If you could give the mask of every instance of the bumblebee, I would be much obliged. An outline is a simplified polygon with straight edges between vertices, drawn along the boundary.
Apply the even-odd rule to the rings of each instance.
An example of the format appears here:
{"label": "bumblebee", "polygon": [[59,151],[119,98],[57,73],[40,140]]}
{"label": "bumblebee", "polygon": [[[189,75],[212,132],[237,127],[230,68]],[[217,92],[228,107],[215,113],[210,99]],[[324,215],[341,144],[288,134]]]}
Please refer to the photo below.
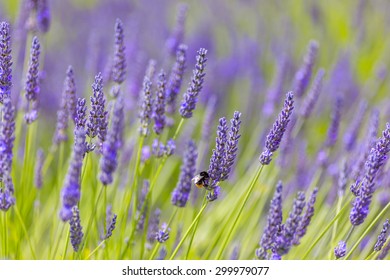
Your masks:
{"label": "bumblebee", "polygon": [[209,175],[206,171],[203,171],[201,172],[193,178],[191,179],[198,188],[203,188],[203,187],[207,189],[209,186],[209,180],[210,176]]}

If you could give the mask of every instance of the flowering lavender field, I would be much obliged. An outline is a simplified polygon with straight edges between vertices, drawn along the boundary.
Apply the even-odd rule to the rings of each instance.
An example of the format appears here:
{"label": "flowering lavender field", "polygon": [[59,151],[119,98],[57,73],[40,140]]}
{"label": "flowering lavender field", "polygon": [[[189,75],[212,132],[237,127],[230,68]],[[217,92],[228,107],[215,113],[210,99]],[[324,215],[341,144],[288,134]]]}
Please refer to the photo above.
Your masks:
{"label": "flowering lavender field", "polygon": [[390,176],[388,158],[390,149],[390,100],[388,96],[389,2],[384,0],[372,1],[251,1],[158,1],[92,0],[86,1],[0,0],[0,102],[1,114],[0,137],[0,259],[167,259],[271,259],[275,260],[302,259],[389,259]]}

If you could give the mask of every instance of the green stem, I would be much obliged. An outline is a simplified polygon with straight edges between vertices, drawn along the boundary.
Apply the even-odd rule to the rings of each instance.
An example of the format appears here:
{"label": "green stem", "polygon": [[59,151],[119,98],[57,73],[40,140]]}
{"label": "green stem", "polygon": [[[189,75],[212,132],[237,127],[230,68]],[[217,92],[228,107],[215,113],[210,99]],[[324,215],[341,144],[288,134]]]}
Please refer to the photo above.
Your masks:
{"label": "green stem", "polygon": [[96,248],[88,255],[86,259],[92,258],[90,257],[92,256],[99,250],[101,246],[105,243],[106,239],[104,239],[104,240],[100,242]]}
{"label": "green stem", "polygon": [[65,260],[66,255],[69,242],[70,236],[70,227],[69,225],[69,230],[67,231],[66,240],[65,246],[64,249],[62,256],[62,260]]}
{"label": "green stem", "polygon": [[208,204],[208,202],[206,202],[200,210],[198,214],[193,221],[182,238],[169,259],[169,260],[173,260],[173,259],[176,255],[180,248],[191,231],[193,227],[194,227],[198,220],[201,216]]}
{"label": "green stem", "polygon": [[349,252],[346,256],[345,259],[347,259],[351,256],[354,251],[358,246],[363,239],[374,226],[377,222],[385,213],[390,207],[390,201],[375,218],[366,229],[360,237],[356,242]]}
{"label": "green stem", "polygon": [[65,227],[65,223],[62,223],[62,225],[60,233],[58,238],[56,244],[54,251],[52,255],[52,258],[50,259],[54,260],[58,250],[60,241],[62,237]]}
{"label": "green stem", "polygon": [[[194,230],[193,230],[189,245],[187,249],[187,251],[185,259],[188,260],[189,255],[190,251],[193,241],[194,238],[200,221],[200,218],[199,218],[195,225]],[[206,193],[205,193],[202,205],[202,208],[204,204],[205,205],[207,201],[207,197]]]}
{"label": "green stem", "polygon": [[28,242],[30,249],[32,255],[35,260],[36,258],[35,251],[34,251],[30,237],[28,233],[24,222],[22,218],[19,210],[16,204],[15,203],[14,207],[16,215],[20,222],[24,233]]}
{"label": "green stem", "polygon": [[[332,232],[331,245],[330,255],[330,259],[332,259],[333,255],[333,249],[335,245],[335,239],[337,231],[338,224],[338,220],[336,220],[334,224]],[[336,211],[336,215],[340,212],[342,204],[343,196],[339,196],[338,199]]]}
{"label": "green stem", "polygon": [[365,259],[366,260],[368,260],[372,258],[375,254],[376,253],[378,253],[376,251],[372,251]]}
{"label": "green stem", "polygon": [[248,189],[245,197],[238,211],[234,210],[233,212],[237,213],[232,225],[228,231],[228,233],[221,246],[220,249],[217,254],[216,259],[221,259],[223,253],[232,234],[235,229],[235,228],[244,208],[250,196],[259,177],[263,169],[264,165],[260,165],[260,166],[257,171],[254,178],[251,183],[251,184]]}
{"label": "green stem", "polygon": [[8,245],[8,241],[7,224],[7,211],[3,212],[3,231],[4,247],[4,258],[7,259],[8,255],[8,251],[7,247]]}
{"label": "green stem", "polygon": [[184,118],[181,118],[180,122],[179,123],[172,139],[174,140],[176,139],[178,135],[180,130],[181,130],[181,128],[184,122]]}
{"label": "green stem", "polygon": [[350,205],[352,199],[348,201],[340,211],[339,213],[335,215],[335,216],[332,220],[325,228],[317,238],[312,244],[302,258],[302,260],[306,259],[310,253],[318,243],[323,237],[326,233],[332,226],[336,220],[338,220],[340,216],[344,213],[345,209],[346,211]]}

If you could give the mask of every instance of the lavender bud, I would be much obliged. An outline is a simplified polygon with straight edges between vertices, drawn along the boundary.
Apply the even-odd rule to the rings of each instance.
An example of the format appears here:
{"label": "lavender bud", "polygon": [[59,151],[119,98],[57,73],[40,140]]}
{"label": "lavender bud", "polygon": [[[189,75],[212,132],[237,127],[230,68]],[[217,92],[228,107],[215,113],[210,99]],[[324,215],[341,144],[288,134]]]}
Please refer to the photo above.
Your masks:
{"label": "lavender bud", "polygon": [[15,204],[15,199],[11,192],[8,188],[0,188],[0,210],[4,211],[4,212],[8,211],[8,210],[11,206]]}
{"label": "lavender bud", "polygon": [[346,242],[344,241],[340,241],[336,247],[335,246],[334,252],[336,259],[338,259],[344,257],[346,254]]}
{"label": "lavender bud", "polygon": [[82,241],[84,235],[82,229],[80,218],[79,210],[77,206],[72,207],[72,217],[69,222],[70,224],[70,238],[72,246],[75,252],[78,252],[79,247]]}
{"label": "lavender bud", "polygon": [[290,119],[291,114],[294,107],[294,99],[293,101],[294,96],[292,92],[288,92],[285,99],[284,106],[282,110],[270,131],[266,139],[265,147],[259,159],[260,163],[263,165],[267,165],[271,163],[273,153],[278,149]]}
{"label": "lavender bud", "polygon": [[385,243],[387,239],[387,237],[388,231],[390,227],[389,220],[387,219],[385,223],[384,222],[382,230],[381,232],[374,247],[374,251],[380,251]]}
{"label": "lavender bud", "polygon": [[161,227],[156,234],[156,239],[159,243],[163,243],[166,242],[169,238],[170,227],[169,229],[166,223],[163,223]]}
{"label": "lavender bud", "polygon": [[10,96],[12,84],[12,64],[11,47],[11,43],[10,28],[9,24],[5,22],[1,22],[0,25],[0,103],[4,104],[3,103],[5,98]]}
{"label": "lavender bud", "polygon": [[35,169],[34,184],[37,189],[41,189],[43,184],[42,171],[43,166],[44,162],[44,153],[42,149],[38,149],[36,159]]}
{"label": "lavender bud", "polygon": [[183,163],[181,167],[180,178],[178,183],[176,187],[172,193],[171,203],[179,207],[185,207],[188,200],[191,189],[192,183],[192,179],[195,175],[196,170],[197,152],[197,147],[193,141],[189,141],[186,146],[184,153],[183,159]]}
{"label": "lavender bud", "polygon": [[225,117],[219,119],[219,124],[217,130],[216,145],[211,157],[209,166],[208,173],[210,177],[210,186],[206,189],[211,190],[215,189],[217,185],[221,178],[225,164],[226,147],[227,139],[228,128],[227,123]]}
{"label": "lavender bud", "polygon": [[40,46],[39,39],[35,36],[33,39],[31,48],[30,53],[30,58],[27,75],[27,79],[25,89],[26,93],[25,96],[28,103],[26,110],[25,119],[28,125],[29,124],[36,120],[37,114],[37,102],[38,95],[40,91],[39,82],[39,66]]}
{"label": "lavender bud", "polygon": [[166,94],[167,112],[172,115],[176,110],[176,100],[180,90],[182,83],[185,68],[187,45],[180,45],[176,53],[176,60],[169,77],[167,87]]}
{"label": "lavender bud", "polygon": [[141,98],[142,104],[140,110],[139,119],[140,117],[140,126],[139,131],[141,136],[146,137],[149,133],[149,126],[152,113],[152,95],[151,90],[152,84],[150,80],[147,75],[144,77],[143,88],[143,93],[142,100]]}
{"label": "lavender bud", "polygon": [[122,84],[124,80],[126,72],[126,57],[125,53],[124,34],[123,24],[121,20],[120,19],[116,19],[115,30],[115,50],[113,66],[112,74],[112,78],[114,82],[118,84]]}
{"label": "lavender bud", "polygon": [[75,124],[77,128],[81,128],[85,129],[86,121],[86,113],[87,109],[86,104],[86,100],[83,98],[78,98],[76,107],[76,111]]}
{"label": "lavender bud", "polygon": [[301,115],[305,118],[309,118],[319,98],[322,88],[323,79],[325,75],[325,70],[321,68],[318,71],[314,81],[312,84],[308,94],[307,95],[304,99],[303,102],[301,109]]}
{"label": "lavender bud", "polygon": [[77,107],[76,100],[76,90],[75,79],[73,70],[72,66],[69,66],[67,70],[66,77],[64,84],[64,88],[65,96],[67,104],[66,107],[68,112],[68,116],[74,121],[75,121],[77,112],[76,111],[76,105]]}
{"label": "lavender bud", "polygon": [[154,106],[153,118],[155,123],[154,126],[154,130],[157,135],[161,134],[164,128],[166,123],[165,116],[165,105],[166,83],[166,78],[165,74],[162,69],[161,71],[158,78],[157,87],[157,91],[156,98]]}
{"label": "lavender bud", "polygon": [[319,46],[318,42],[317,42],[313,40],[311,41],[310,41],[308,46],[306,55],[304,56],[304,60],[302,65],[301,66],[301,67],[296,74],[294,80],[294,87],[293,85],[295,95],[299,98],[303,95],[310,81],[313,69],[316,59]]}
{"label": "lavender bud", "polygon": [[151,151],[150,146],[144,146],[142,147],[141,158],[141,162],[143,162],[143,163],[147,161],[151,156]]}
{"label": "lavender bud", "polygon": [[307,204],[307,207],[305,212],[297,229],[296,233],[294,237],[293,244],[296,245],[300,244],[300,240],[306,233],[308,227],[314,214],[314,204],[315,204],[318,191],[318,188],[315,188],[313,191]]}
{"label": "lavender bud", "polygon": [[278,232],[282,223],[283,216],[282,215],[282,192],[283,186],[281,181],[279,181],[276,188],[273,198],[271,201],[267,219],[267,224],[265,228],[259,244],[260,248],[256,252],[257,257],[260,259],[266,259],[267,255],[267,250],[271,249],[275,241]]}
{"label": "lavender bud", "polygon": [[228,179],[229,175],[234,164],[235,159],[237,155],[238,145],[238,141],[241,135],[239,133],[241,121],[240,119],[241,113],[237,111],[235,111],[233,117],[230,122],[231,122],[231,125],[229,133],[229,138],[226,144],[226,151],[223,170],[221,176],[220,181],[224,181],[224,180]]}
{"label": "lavender bud", "polygon": [[103,143],[102,152],[102,156],[100,162],[100,168],[101,166],[100,175],[100,181],[106,186],[112,183],[113,179],[112,174],[116,170],[117,166],[117,154],[119,146],[119,140],[121,125],[124,117],[123,104],[123,100],[120,96],[115,103],[114,108],[111,125],[106,141]]}
{"label": "lavender bud", "polygon": [[111,237],[116,225],[117,216],[118,215],[114,214],[112,219],[110,223],[107,226],[107,232],[104,238],[106,240]]}
{"label": "lavender bud", "polygon": [[191,118],[193,114],[193,110],[195,109],[198,95],[201,90],[203,86],[204,78],[205,75],[204,70],[206,65],[207,57],[206,59],[207,50],[202,48],[198,52],[196,59],[197,60],[193,74],[191,82],[187,90],[184,94],[179,111],[182,118]]}
{"label": "lavender bud", "polygon": [[149,242],[150,243],[152,244],[156,239],[156,235],[157,235],[159,230],[158,225],[159,225],[161,212],[160,209],[157,208],[151,217],[149,221],[147,238]]}
{"label": "lavender bud", "polygon": [[280,256],[284,255],[288,253],[293,243],[294,236],[297,234],[297,230],[302,219],[301,215],[305,204],[305,196],[303,192],[298,192],[296,199],[294,201],[293,208],[290,213],[288,218],[281,231],[278,235],[276,239],[276,246],[275,250]]}
{"label": "lavender bud", "polygon": [[44,33],[48,32],[50,25],[51,18],[50,11],[48,5],[47,0],[37,0],[37,22],[39,30]]}

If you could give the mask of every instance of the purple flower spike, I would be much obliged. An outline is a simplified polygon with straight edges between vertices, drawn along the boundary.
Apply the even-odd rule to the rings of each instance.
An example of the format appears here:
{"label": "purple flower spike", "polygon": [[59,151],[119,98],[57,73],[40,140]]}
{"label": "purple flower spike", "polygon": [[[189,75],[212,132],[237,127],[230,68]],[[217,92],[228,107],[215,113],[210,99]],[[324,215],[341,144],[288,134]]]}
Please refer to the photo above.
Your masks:
{"label": "purple flower spike", "polygon": [[284,106],[282,110],[270,131],[266,139],[265,147],[259,159],[260,163],[263,165],[267,165],[271,163],[273,153],[278,149],[290,119],[294,105],[294,96],[292,92],[288,92],[285,99]]}
{"label": "purple flower spike", "polygon": [[37,117],[38,96],[40,91],[39,80],[39,66],[40,46],[39,39],[35,36],[33,39],[31,48],[30,53],[30,58],[25,89],[26,93],[25,96],[27,101],[25,119],[28,125],[29,124],[35,121]]}
{"label": "purple flower spike", "polygon": [[0,182],[2,182],[2,187],[0,187],[0,210],[7,211],[11,206],[15,204],[14,191],[13,181],[11,176],[13,155],[12,151],[13,147],[13,143],[15,139],[15,109],[9,97],[5,96],[3,100],[2,113],[3,119],[0,123]]}
{"label": "purple flower spike", "polygon": [[328,132],[326,143],[327,148],[328,147],[333,147],[336,143],[338,138],[339,130],[341,115],[342,105],[343,101],[342,101],[341,97],[337,97],[335,103],[332,114],[331,119],[331,123],[329,127]]}
{"label": "purple flower spike", "polygon": [[176,51],[178,48],[179,44],[181,44],[183,40],[184,36],[185,26],[185,22],[186,20],[188,7],[187,4],[179,4],[178,7],[176,19],[176,24],[173,31],[171,36],[169,38],[166,43],[166,45],[171,55],[175,55]]}
{"label": "purple flower spike", "polygon": [[115,214],[114,214],[112,219],[110,223],[107,226],[107,232],[104,238],[106,240],[110,238],[111,237],[114,230],[116,226],[117,215]]}
{"label": "purple flower spike", "polygon": [[357,138],[358,140],[358,136],[368,105],[366,101],[362,101],[359,106],[359,108],[351,124],[348,128],[348,130],[344,137],[344,144],[347,151],[351,151],[355,146]]}
{"label": "purple flower spike", "polygon": [[[206,188],[210,191],[214,192],[217,186],[217,185],[221,178],[225,164],[226,148],[228,128],[226,118],[222,117],[224,118],[220,118],[219,123],[217,130],[216,145],[215,149],[213,151],[208,171],[210,178],[210,185]],[[215,200],[218,193],[214,193],[209,199]]]}
{"label": "purple flower spike", "polygon": [[154,126],[154,130],[157,135],[161,134],[164,128],[166,123],[165,116],[165,108],[166,100],[165,102],[166,92],[166,76],[162,69],[158,77],[157,88],[157,92],[154,107],[153,118],[155,123]]}
{"label": "purple flower spike", "polygon": [[310,224],[311,220],[314,215],[314,204],[315,204],[318,191],[318,188],[315,188],[312,193],[308,202],[306,210],[298,227],[296,233],[294,237],[293,243],[294,245],[298,245],[300,244],[300,240],[306,233],[307,229]]}
{"label": "purple flower spike", "polygon": [[344,241],[340,241],[336,247],[335,246],[334,252],[336,259],[338,259],[344,257],[346,254],[346,242]]}
{"label": "purple flower spike", "polygon": [[184,157],[183,162],[181,167],[180,178],[178,183],[172,194],[172,198],[171,200],[172,204],[181,207],[185,207],[188,200],[191,189],[192,183],[192,179],[195,175],[196,170],[197,152],[197,147],[193,141],[189,141],[186,146],[184,153]]}
{"label": "purple flower spike", "polygon": [[70,238],[72,246],[75,252],[78,252],[79,247],[82,241],[84,235],[82,229],[80,218],[79,210],[77,206],[72,207],[72,217],[69,222],[70,224]]}
{"label": "purple flower spike", "polygon": [[70,163],[64,186],[61,193],[62,197],[62,208],[60,212],[60,216],[63,221],[68,221],[72,216],[72,208],[77,205],[80,199],[80,180],[81,172],[85,150],[85,137],[86,139],[85,131],[81,128],[76,128],[74,133],[75,141],[72,154]]}
{"label": "purple flower spike", "polygon": [[161,227],[156,234],[156,239],[159,243],[163,243],[166,242],[169,238],[170,227],[169,229],[166,223],[163,223]]}
{"label": "purple flower spike", "polygon": [[265,228],[259,244],[260,248],[256,250],[256,256],[260,259],[267,259],[267,250],[271,249],[282,223],[283,216],[282,215],[282,192],[283,186],[281,181],[279,181],[276,188],[273,198],[271,201],[267,219],[267,224]]}
{"label": "purple flower spike", "polygon": [[153,244],[156,239],[156,234],[158,233],[159,229],[159,224],[160,220],[161,210],[157,208],[153,214],[151,216],[148,227],[148,236],[147,238],[149,242],[149,243]]}
{"label": "purple flower spike", "polygon": [[318,42],[317,42],[313,40],[311,41],[310,41],[308,46],[306,55],[304,56],[304,60],[302,65],[300,69],[298,71],[295,76],[294,83],[294,87],[293,85],[295,95],[299,98],[303,95],[310,81],[313,69],[316,59],[319,46]]}
{"label": "purple flower spike", "polygon": [[64,88],[66,99],[67,105],[66,105],[69,117],[74,121],[75,121],[76,115],[77,114],[76,110],[77,102],[76,89],[74,73],[72,66],[69,66],[66,73],[66,78],[64,84]]}
{"label": "purple flower spike", "polygon": [[241,121],[240,119],[241,113],[235,110],[233,118],[231,120],[231,125],[229,133],[229,138],[226,144],[226,152],[224,162],[223,172],[222,172],[220,181],[223,181],[228,179],[230,173],[237,155],[238,146],[238,142],[241,135],[239,134],[240,132],[240,127]]}
{"label": "purple flower spike", "polygon": [[293,243],[294,236],[297,234],[297,230],[299,226],[302,219],[301,215],[304,207],[305,207],[305,196],[303,192],[298,192],[296,199],[294,201],[293,207],[286,222],[283,226],[283,228],[276,238],[276,245],[275,249],[278,254],[282,256],[288,253]]}
{"label": "purple flower spike", "polygon": [[102,75],[100,72],[95,78],[95,80],[92,86],[93,92],[93,96],[90,97],[91,103],[91,107],[89,119],[87,123],[87,134],[91,139],[97,136],[103,144],[106,137],[107,131],[108,120],[107,119],[108,112],[106,111],[105,104],[106,100],[103,91],[103,80]]}
{"label": "purple flower spike", "polygon": [[390,226],[388,218],[383,225],[382,231],[381,232],[378,237],[377,241],[374,247],[374,251],[380,251],[385,243],[387,239],[387,236]]}
{"label": "purple flower spike", "polygon": [[122,84],[125,78],[126,70],[126,57],[125,53],[124,34],[123,24],[121,20],[120,19],[116,19],[115,30],[115,50],[113,66],[112,75],[113,81],[119,85]]}
{"label": "purple flower spike", "polygon": [[338,196],[341,197],[344,195],[347,186],[348,180],[348,176],[347,178],[348,170],[346,160],[344,160],[343,159],[342,164],[339,174],[338,183]]}
{"label": "purple flower spike", "polygon": [[142,104],[140,110],[139,119],[140,117],[140,126],[139,131],[141,136],[146,137],[149,133],[149,126],[152,113],[152,95],[151,90],[152,84],[148,76],[149,75],[145,75],[143,85],[143,92],[142,101],[141,99]]}
{"label": "purple flower spike", "polygon": [[116,101],[114,107],[114,111],[113,113],[111,127],[108,133],[107,140],[103,143],[102,152],[102,156],[100,162],[101,171],[100,174],[100,181],[106,186],[112,183],[113,179],[112,174],[116,170],[117,166],[117,154],[119,146],[119,141],[120,131],[122,123],[124,117],[123,104],[123,100],[120,96]]}
{"label": "purple flower spike", "polygon": [[4,104],[3,103],[5,98],[10,96],[12,84],[12,64],[11,47],[11,43],[10,28],[9,24],[5,22],[1,22],[0,25],[0,103]]}
{"label": "purple flower spike", "polygon": [[388,242],[385,246],[380,252],[379,256],[377,258],[378,260],[382,260],[385,259],[388,254],[390,250],[390,242]]}
{"label": "purple flower spike", "polygon": [[86,100],[83,98],[78,98],[76,107],[76,111],[75,124],[77,128],[81,128],[85,129],[86,121],[86,113],[87,109],[86,104]]}
{"label": "purple flower spike", "polygon": [[201,48],[198,52],[196,59],[197,60],[193,74],[191,82],[186,92],[183,96],[183,98],[179,112],[182,118],[191,118],[193,114],[193,110],[195,109],[198,95],[201,90],[203,86],[204,78],[205,75],[204,70],[206,65],[207,57],[206,59],[207,49]]}
{"label": "purple flower spike", "polygon": [[307,96],[304,98],[303,103],[301,110],[301,115],[305,118],[309,118],[312,113],[315,106],[319,98],[322,88],[323,79],[325,75],[325,70],[321,68],[322,69],[319,69]]}
{"label": "purple flower spike", "polygon": [[176,100],[180,90],[182,83],[185,68],[187,45],[180,45],[176,53],[176,60],[169,77],[167,87],[166,94],[167,112],[172,115],[176,110]]}
{"label": "purple flower spike", "polygon": [[48,32],[50,25],[51,18],[50,11],[48,5],[47,0],[37,0],[37,24],[40,31],[44,33]]}
{"label": "purple flower spike", "polygon": [[[148,210],[148,204],[144,205],[146,197],[149,191],[150,183],[150,181],[148,180],[144,180],[143,183],[143,185],[140,196],[138,200],[137,209],[137,220],[138,218],[137,230],[139,231],[143,230],[144,226],[145,219],[145,215]],[[157,220],[157,228],[158,226],[159,220],[158,222]]]}

